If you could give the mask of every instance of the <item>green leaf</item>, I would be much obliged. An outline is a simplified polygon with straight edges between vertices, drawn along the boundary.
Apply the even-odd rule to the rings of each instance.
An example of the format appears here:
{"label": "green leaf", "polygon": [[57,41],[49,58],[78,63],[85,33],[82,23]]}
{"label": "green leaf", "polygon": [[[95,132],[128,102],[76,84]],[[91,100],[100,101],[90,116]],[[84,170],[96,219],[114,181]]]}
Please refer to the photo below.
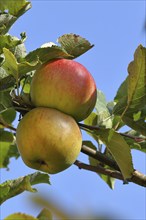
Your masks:
{"label": "green leaf", "polygon": [[[99,174],[97,173],[111,189],[114,189],[115,179],[110,177],[103,174]],[[90,141],[83,141],[83,144],[91,148],[92,149],[97,150],[96,146]],[[99,164],[98,160],[95,159],[89,156],[89,161],[90,165],[95,166],[97,166]]]}
{"label": "green leaf", "polygon": [[39,220],[53,220],[53,218],[51,212],[46,208],[44,208],[37,217]]}
{"label": "green leaf", "polygon": [[13,75],[16,80],[18,79],[18,64],[16,59],[12,52],[9,52],[11,51],[5,48],[3,48],[3,52],[5,57],[5,61],[3,65],[3,68],[6,70],[7,74]]}
{"label": "green leaf", "polygon": [[9,143],[13,142],[14,138],[13,134],[10,132],[6,131],[2,129],[0,129],[0,138],[1,136],[0,141],[3,142],[11,142]]}
{"label": "green leaf", "polygon": [[16,47],[11,49],[11,51],[15,56],[18,62],[22,62],[20,61],[25,57],[27,53],[26,52],[25,44],[23,43],[20,44],[16,46]]}
{"label": "green leaf", "polygon": [[15,120],[16,116],[16,112],[15,109],[9,109],[4,112],[0,114],[0,122],[2,120],[7,124],[11,125],[11,123]]}
{"label": "green leaf", "polygon": [[14,135],[10,132],[3,130],[5,129],[0,129],[0,153],[1,151],[0,158],[0,168],[8,168],[9,161],[11,157],[15,157],[17,159],[19,157],[19,153],[17,148],[15,144],[13,144],[13,143],[15,139]]}
{"label": "green leaf", "polygon": [[0,79],[5,78],[7,75],[8,77],[8,75],[5,70],[1,67],[3,65],[4,61],[4,57],[3,58],[2,57],[1,55],[0,58],[1,58],[3,59],[3,60],[0,67]]}
{"label": "green leaf", "polygon": [[[141,135],[141,134],[134,130],[130,130],[130,131],[123,133],[127,135],[127,137],[125,136],[124,138],[127,143],[130,147],[131,149],[135,149],[146,153],[146,136]],[[128,135],[133,137],[132,138],[128,137]]]}
{"label": "green leaf", "polygon": [[125,123],[127,125],[133,129],[139,132],[143,135],[146,136],[146,122],[145,118],[146,114],[146,110],[144,109],[142,109],[141,112],[141,116],[139,120],[135,121],[132,114],[131,116],[129,112],[128,116],[127,114],[123,116],[123,120]]}
{"label": "green leaf", "polygon": [[49,175],[45,173],[37,172],[34,173],[30,175],[29,174],[31,185],[39,184],[42,183],[51,184],[49,179]]}
{"label": "green leaf", "polygon": [[12,49],[16,47],[17,45],[22,44],[22,41],[19,39],[15,37],[13,37],[10,35],[0,35],[0,54],[3,52],[3,48]]}
{"label": "green leaf", "polygon": [[22,12],[20,11],[24,10],[24,9],[27,5],[31,5],[29,4],[31,3],[25,0],[17,0],[17,5],[15,0],[1,0],[1,4],[0,9],[3,13],[5,10],[9,10],[7,11],[12,15],[17,16],[21,14]]}
{"label": "green leaf", "polygon": [[[93,126],[97,126],[97,114],[93,112],[84,120],[84,122],[85,124]],[[88,133],[88,131],[86,132],[98,142],[96,143],[99,143],[99,139],[98,139],[97,135],[93,134],[95,133],[90,131]]]}
{"label": "green leaf", "polygon": [[37,218],[34,217],[30,215],[22,213],[14,213],[6,217],[4,220],[52,220],[53,218],[51,213],[48,209],[44,208],[37,217]]}
{"label": "green leaf", "polygon": [[32,77],[31,75],[27,75],[22,81],[21,79],[21,84],[23,89],[23,93],[25,93],[29,94],[30,92],[30,88]]}
{"label": "green leaf", "polygon": [[10,162],[10,160],[13,156],[14,157],[17,159],[20,156],[16,145],[10,143],[6,141],[7,142],[0,142],[0,152],[1,150],[0,159],[0,168],[7,168],[8,170],[8,166]]}
{"label": "green leaf", "polygon": [[70,55],[60,47],[52,45],[53,46],[39,48],[29,53],[21,62],[18,66],[19,74],[21,76],[25,75],[27,73],[37,69],[38,67],[44,63],[53,60],[51,59],[62,58],[69,58],[72,56]]}
{"label": "green leaf", "polygon": [[132,174],[134,168],[133,168],[131,150],[129,146],[122,136],[118,133],[112,129],[108,129],[97,127],[96,124],[94,126],[94,121],[95,117],[92,117],[91,119],[91,116],[84,121],[86,124],[82,127],[88,132],[89,132],[89,128],[86,129],[86,125],[92,126],[92,130],[91,128],[90,131],[92,136],[97,142],[102,141],[105,145],[117,163],[125,179],[130,178]]}
{"label": "green leaf", "polygon": [[[106,146],[107,148],[110,152],[117,163],[123,175],[124,179],[127,179],[131,177],[134,169],[133,167],[132,158],[129,145],[126,142],[122,136],[113,130],[112,133],[112,137],[111,134],[111,129],[101,129],[97,131],[95,131],[95,132],[101,140]],[[109,137],[110,134],[110,139]]]}
{"label": "green leaf", "polygon": [[[16,56],[17,54],[15,53],[15,57],[12,52],[5,48],[3,50],[5,58],[5,61],[3,65],[2,66],[6,72],[8,74],[9,74],[13,75],[17,82],[18,80],[18,78],[21,77],[27,73],[35,70],[41,65],[46,62],[50,61],[54,59],[61,58],[65,58],[69,59],[73,58],[73,56],[67,53],[64,48],[62,48],[56,45],[50,45],[52,46],[47,46],[40,48],[37,49],[31,52],[27,55],[24,57],[25,52],[25,48],[20,48],[20,54],[18,53],[19,56]],[[8,85],[4,82],[4,78],[2,81],[2,83],[4,83],[2,87],[1,85],[1,90],[5,89],[10,88],[11,84],[14,85],[11,81],[10,85]],[[21,45],[17,45],[17,49],[18,48],[22,45],[20,44]],[[20,58],[18,63],[16,58]],[[5,80],[6,82],[7,78],[9,80],[11,79],[7,77]],[[13,82],[14,84],[14,79]]]}
{"label": "green leaf", "polygon": [[9,155],[8,151],[9,153],[10,143],[8,142],[2,142],[4,143],[0,142],[0,153],[1,151],[0,158],[0,168],[6,168],[7,167],[7,163],[6,160],[8,153]]}
{"label": "green leaf", "polygon": [[[115,179],[106,175],[102,174],[100,174],[100,176],[102,179],[102,181],[103,179],[106,184],[107,182],[107,184],[113,191],[115,184]],[[109,168],[107,165],[107,170]],[[106,169],[106,166],[105,167]]]}
{"label": "green leaf", "polygon": [[12,100],[9,92],[5,91],[6,92],[0,92],[0,113],[1,113],[11,108],[13,108]]}
{"label": "green leaf", "polygon": [[97,114],[94,112],[92,112],[84,121],[84,123],[88,125],[97,126]]}
{"label": "green leaf", "polygon": [[3,35],[7,33],[12,25],[17,19],[15,16],[5,13],[4,13],[0,15],[0,35]]}
{"label": "green leaf", "polygon": [[72,56],[65,51],[65,50],[58,46],[54,45],[51,45],[53,46],[39,48],[29,53],[25,58],[26,61],[30,63],[39,59],[42,63],[47,62],[53,59],[60,58],[71,58]]}
{"label": "green leaf", "polygon": [[130,106],[131,104],[133,108],[137,108],[142,106],[142,107],[146,105],[146,48],[145,48],[141,45],[140,45],[135,52],[134,57],[134,61],[131,62],[128,67],[128,71],[129,75],[128,80],[128,103]]}
{"label": "green leaf", "polygon": [[[115,102],[119,103],[119,102],[123,103],[126,102],[128,94],[128,89],[127,91],[128,85],[128,76],[120,86],[114,99],[115,101]],[[124,105],[122,111],[120,108],[117,110],[117,113],[119,109],[120,114],[121,113],[123,112],[125,106]],[[115,106],[114,112],[115,110],[115,109],[118,107]]]}
{"label": "green leaf", "polygon": [[25,176],[19,178],[14,180],[10,180],[5,182],[1,184],[0,185],[0,204],[1,204],[6,201],[6,200],[11,198],[25,191],[34,192],[36,192],[36,189],[34,189],[30,186],[32,185],[41,183],[45,183],[50,184],[49,177],[49,175],[48,174],[44,174],[39,172],[38,172]]}
{"label": "green leaf", "polygon": [[19,77],[21,77],[25,75],[25,74],[35,70],[41,65],[41,62],[38,60],[34,60],[36,61],[26,62],[28,61],[23,61],[23,62],[18,64]]}
{"label": "green leaf", "polygon": [[67,51],[67,53],[71,55],[75,58],[81,55],[86,52],[94,46],[95,45],[91,45],[90,42],[78,35],[74,34],[66,34],[58,38],[58,42],[60,43],[62,48],[66,51]]}
{"label": "green leaf", "polygon": [[13,214],[12,214],[6,217],[4,220],[37,220],[39,219],[32,216],[22,213],[15,213]]}
{"label": "green leaf", "polygon": [[16,82],[16,79],[11,75],[9,75],[1,79],[0,80],[0,91],[4,91],[11,90],[14,86]]}
{"label": "green leaf", "polygon": [[97,125],[106,127],[107,128],[112,128],[112,122],[111,115],[108,109],[106,99],[103,93],[101,92],[103,91],[97,90],[97,99],[95,107],[97,115]]}
{"label": "green leaf", "polygon": [[3,48],[6,48],[10,50],[15,56],[18,61],[22,61],[20,60],[26,56],[26,49],[24,43],[25,39],[26,41],[26,36],[25,32],[24,32],[20,34],[21,38],[20,40],[19,38],[9,35],[0,35],[0,53],[4,52],[3,51]]}
{"label": "green leaf", "polygon": [[[136,50],[134,56],[134,61],[131,62],[128,67],[129,76],[127,78],[122,84],[119,89],[115,98],[115,100],[117,103],[114,108],[113,113],[116,115],[120,115],[125,124],[134,129],[140,132],[144,135],[146,135],[146,68],[145,70],[146,64],[146,48],[144,48],[141,44]],[[135,115],[136,115],[139,114],[139,118],[135,121]]]}
{"label": "green leaf", "polygon": [[[25,0],[17,0],[17,5],[15,0],[1,0],[0,10],[2,14],[1,13],[0,20],[0,34],[6,34],[14,22],[23,14],[28,10],[31,8],[31,3]],[[8,10],[8,12],[5,11]]]}

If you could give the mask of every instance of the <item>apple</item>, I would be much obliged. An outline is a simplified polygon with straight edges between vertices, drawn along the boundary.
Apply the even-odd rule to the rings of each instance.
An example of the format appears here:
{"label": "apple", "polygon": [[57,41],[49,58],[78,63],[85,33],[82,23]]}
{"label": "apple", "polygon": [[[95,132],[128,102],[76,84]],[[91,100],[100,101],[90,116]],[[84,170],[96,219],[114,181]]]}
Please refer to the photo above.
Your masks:
{"label": "apple", "polygon": [[23,160],[26,165],[34,169],[43,171],[48,173],[53,174],[63,171],[74,163],[76,159],[80,152],[82,144],[82,137],[81,132],[76,122],[72,117],[54,109],[41,107],[33,109],[27,113],[25,115],[20,122],[17,129],[16,136],[16,142],[20,153]]}
{"label": "apple", "polygon": [[47,63],[41,66],[35,73],[31,83],[30,94],[31,100],[34,106],[39,107],[48,107],[56,109],[61,111],[67,114],[72,116],[77,121],[81,121],[87,118],[92,111],[95,105],[97,96],[97,92],[95,82],[92,76],[89,72],[84,66],[77,62],[72,60],[64,59],[58,59]]}

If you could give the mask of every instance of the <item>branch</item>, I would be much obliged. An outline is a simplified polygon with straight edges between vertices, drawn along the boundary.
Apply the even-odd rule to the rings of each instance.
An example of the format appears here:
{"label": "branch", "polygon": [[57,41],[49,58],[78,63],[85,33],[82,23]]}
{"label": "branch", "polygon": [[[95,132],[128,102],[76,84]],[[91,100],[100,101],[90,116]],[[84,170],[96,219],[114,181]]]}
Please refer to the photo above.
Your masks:
{"label": "branch", "polygon": [[117,179],[124,180],[122,175],[121,175],[120,171],[115,171],[108,169],[105,168],[100,165],[94,166],[86,164],[78,160],[76,160],[74,164],[77,166],[78,166],[79,169],[84,169],[90,171],[91,171],[102,174],[112,177]]}
{"label": "branch", "polygon": [[[99,152],[84,145],[83,144],[81,151],[82,152],[91,157],[99,161],[103,164],[107,165],[113,169],[115,170],[106,169],[102,166],[100,165],[96,166],[92,166],[87,164],[81,163],[83,162],[76,161],[75,164],[76,165],[80,168],[92,171],[98,173],[104,174],[111,177],[125,181],[122,174],[116,162],[110,158],[100,152]],[[136,184],[141,186],[146,187],[146,175],[143,174],[136,170],[134,170],[131,178],[127,180],[126,181],[135,183]],[[92,126],[79,123],[78,124],[82,130],[89,131],[99,130],[101,128],[97,126]],[[137,142],[145,140],[145,138],[143,138],[136,136],[129,135],[127,134],[119,133],[120,135],[133,139]]]}
{"label": "branch", "polygon": [[107,169],[99,165],[95,166],[89,165],[81,162],[77,160],[76,160],[74,164],[77,166],[78,166],[79,169],[83,169],[94,172],[106,175],[111,177],[114,178],[121,180],[123,180],[124,183],[132,182],[136,184],[141,186],[146,187],[146,176],[138,171],[135,170],[133,173],[132,177],[126,181],[124,179],[121,173],[122,172],[116,171],[112,171],[114,170]]}
{"label": "branch", "polygon": [[[79,127],[84,130],[86,131],[90,131],[88,130],[92,131],[96,131],[100,130],[100,127],[99,126],[85,125],[87,124],[78,123]],[[117,132],[118,133],[122,136],[125,137],[127,137],[131,139],[135,140],[135,142],[139,142],[144,141],[146,140],[146,138],[137,136],[130,135],[125,133]]]}
{"label": "branch", "polygon": [[142,186],[146,187],[146,175],[145,175],[140,172],[136,170],[133,172],[132,178],[131,176],[130,180],[127,181],[132,182]]}
{"label": "branch", "polygon": [[95,159],[101,162],[102,163],[103,163],[118,171],[120,171],[120,170],[116,162],[110,158],[100,152],[90,148],[84,145],[82,145],[81,152],[85,153],[86,155],[90,156]]}
{"label": "branch", "polygon": [[137,136],[135,136],[124,133],[119,132],[120,135],[126,137],[127,137],[134,140],[135,142],[139,142],[144,141],[146,140],[146,138]]}

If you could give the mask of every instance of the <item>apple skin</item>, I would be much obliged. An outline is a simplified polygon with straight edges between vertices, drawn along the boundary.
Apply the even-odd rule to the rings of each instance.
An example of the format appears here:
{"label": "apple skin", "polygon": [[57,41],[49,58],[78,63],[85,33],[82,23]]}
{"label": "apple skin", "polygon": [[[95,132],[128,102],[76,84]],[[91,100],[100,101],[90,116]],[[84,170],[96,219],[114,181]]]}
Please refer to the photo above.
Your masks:
{"label": "apple skin", "polygon": [[32,80],[30,91],[30,95],[32,103],[37,107],[48,107],[56,109],[61,111],[67,114],[72,116],[77,121],[81,121],[88,117],[90,113],[91,113],[95,106],[97,95],[97,91],[94,79],[87,69],[82,65],[76,61],[65,59],[58,59],[53,61],[52,61],[43,65],[36,71]]}
{"label": "apple skin", "polygon": [[54,109],[41,107],[33,109],[24,116],[18,125],[16,136],[16,142],[20,153],[23,160],[26,165],[34,169],[43,171],[48,173],[53,174],[60,172],[66,169],[74,163],[76,159],[80,152],[82,144],[82,135],[80,130],[76,122],[72,117]]}

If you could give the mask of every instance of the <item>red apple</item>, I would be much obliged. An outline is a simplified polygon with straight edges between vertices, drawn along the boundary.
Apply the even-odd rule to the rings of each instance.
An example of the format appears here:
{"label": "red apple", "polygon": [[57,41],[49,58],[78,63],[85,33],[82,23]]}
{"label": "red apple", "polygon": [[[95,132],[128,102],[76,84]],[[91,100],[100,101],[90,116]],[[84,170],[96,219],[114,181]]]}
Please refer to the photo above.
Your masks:
{"label": "red apple", "polygon": [[92,111],[94,107],[96,102],[97,92],[95,82],[93,78],[89,72],[84,66],[79,63],[72,60],[64,59],[58,59],[47,63],[41,66],[36,72],[32,80],[30,92],[32,102],[34,106],[49,107],[59,110],[75,118],[76,121],[81,121],[85,119]]}

